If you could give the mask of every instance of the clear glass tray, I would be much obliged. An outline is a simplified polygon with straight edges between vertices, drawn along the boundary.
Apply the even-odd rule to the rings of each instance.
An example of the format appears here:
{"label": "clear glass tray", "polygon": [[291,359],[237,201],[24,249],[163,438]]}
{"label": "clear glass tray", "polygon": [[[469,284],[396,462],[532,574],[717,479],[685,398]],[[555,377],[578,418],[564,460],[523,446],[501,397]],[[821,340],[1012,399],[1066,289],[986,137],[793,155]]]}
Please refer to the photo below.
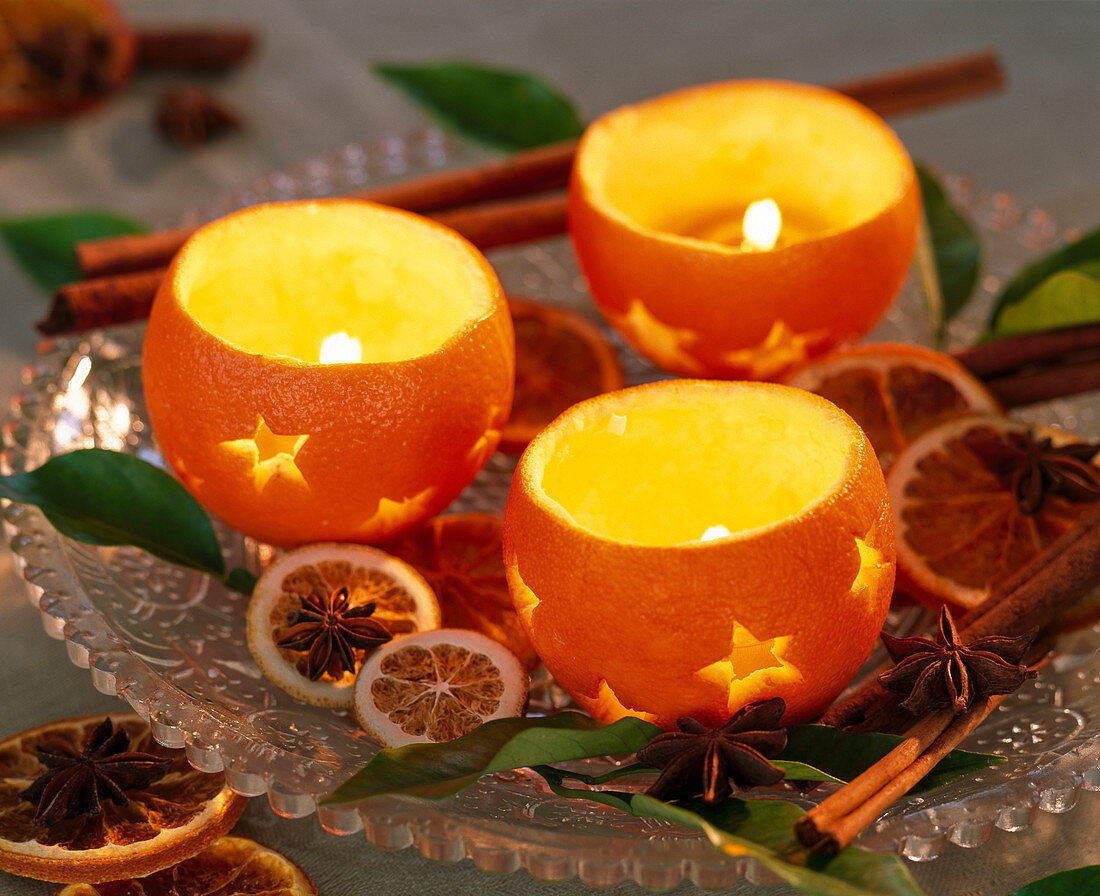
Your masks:
{"label": "clear glass tray", "polygon": [[[10,505],[4,513],[10,540],[50,636],[64,640],[72,663],[89,669],[96,689],[122,698],[150,721],[159,742],[184,749],[200,770],[225,770],[230,787],[245,795],[266,794],[275,813],[291,818],[316,813],[324,828],[339,835],[363,831],[369,842],[387,848],[414,846],[430,859],[456,861],[469,856],[479,868],[499,872],[525,868],[539,880],[577,877],[595,887],[630,879],[650,888],[672,888],[685,878],[703,887],[725,888],[744,876],[762,885],[774,879],[750,861],[721,856],[692,831],[653,820],[635,819],[597,805],[558,799],[530,772],[498,774],[439,804],[390,797],[343,809],[317,809],[316,802],[368,760],[378,747],[343,714],[302,705],[263,679],[246,649],[243,624],[246,599],[194,573],[161,563],[132,548],[94,548],[61,538],[36,509]],[[1072,809],[1081,788],[1100,790],[1100,666],[1094,659],[1100,633],[1094,630],[1075,635],[1056,662],[1001,706],[966,746],[1007,755],[1006,764],[894,806],[859,842],[921,861],[933,859],[951,842],[967,847],[982,844],[995,829],[1025,830],[1039,813]],[[34,468],[56,453],[90,445],[127,451],[160,463],[142,402],[140,325],[57,341],[30,370],[4,432],[4,472]],[[432,130],[406,138],[344,149],[285,174],[273,175],[195,216],[198,221],[258,200],[336,193],[425,169],[470,161],[471,152]],[[956,343],[969,339],[1000,281],[1027,257],[1062,235],[1046,214],[1022,210],[1008,195],[984,193],[960,178],[947,178],[952,193],[981,224],[988,251],[981,297],[951,332]],[[596,319],[566,240],[556,239],[491,255],[508,292],[570,306]],[[514,462],[498,454],[452,509],[501,510]],[[925,340],[921,291],[910,282],[874,338]],[[1100,433],[1098,402],[1081,400],[1050,405],[1036,416],[1094,436]],[[265,549],[222,527],[230,562],[258,567]],[[536,675],[532,710],[544,713],[568,705],[568,698],[544,674]],[[613,337],[633,383],[660,376]],[[808,806],[830,790],[807,796],[783,794]],[[893,625],[911,625],[914,620],[894,617]]]}

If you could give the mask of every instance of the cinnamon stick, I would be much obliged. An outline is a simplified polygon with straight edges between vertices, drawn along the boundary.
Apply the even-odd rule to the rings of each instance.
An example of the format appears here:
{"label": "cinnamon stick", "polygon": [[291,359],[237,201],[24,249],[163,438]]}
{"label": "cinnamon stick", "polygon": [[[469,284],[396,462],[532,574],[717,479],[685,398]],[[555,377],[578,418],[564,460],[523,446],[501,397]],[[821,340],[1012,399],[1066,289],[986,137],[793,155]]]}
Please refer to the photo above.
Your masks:
{"label": "cinnamon stick", "polygon": [[978,94],[995,91],[1004,85],[1005,75],[994,50],[986,50],[981,52],[950,58],[885,74],[876,78],[836,84],[834,89],[857,100],[883,116],[890,116],[952,102]]}
{"label": "cinnamon stick", "polygon": [[156,291],[164,275],[166,268],[151,270],[73,283],[61,287],[56,291],[47,316],[35,326],[44,335],[55,335],[136,321],[148,317]]}
{"label": "cinnamon stick", "polygon": [[146,271],[156,268],[164,267],[194,231],[190,228],[180,228],[144,234],[128,234],[107,239],[83,241],[76,244],[75,251],[77,262],[85,279],[105,277],[122,273]]}
{"label": "cinnamon stick", "polygon": [[[1004,699],[1004,694],[978,700],[968,711],[956,717],[951,713],[945,720],[941,712],[930,716],[917,726],[921,729],[919,737],[914,733],[853,781],[845,785],[804,816],[796,825],[796,834],[803,845],[819,855],[834,855],[849,844],[897,800],[921,780],[950,752],[972,733]],[[913,758],[913,753],[930,735],[933,740]]]}
{"label": "cinnamon stick", "polygon": [[166,68],[178,70],[215,72],[232,68],[251,56],[256,42],[255,33],[250,29],[242,27],[172,27],[168,28],[142,28],[135,32],[137,66],[144,68]]}
{"label": "cinnamon stick", "polygon": [[[1083,516],[1077,524],[996,589],[976,608],[963,617],[959,624],[959,630],[965,642],[992,635],[1017,635],[1037,627],[1041,631],[1057,624],[1060,617],[1100,585],[1100,505]],[[821,723],[843,728],[859,727],[870,719],[870,727],[878,727],[895,701],[875,679],[829,709],[821,719]]]}
{"label": "cinnamon stick", "polygon": [[[554,189],[566,184],[576,147],[575,140],[556,145],[517,153],[504,159],[461,170],[436,174],[416,181],[363,191],[352,195],[423,213],[463,204],[507,198],[525,192]],[[1003,74],[995,52],[989,50],[839,84],[834,87],[882,114],[909,112],[995,90],[1003,84]],[[143,266],[165,266],[182,243],[164,244],[158,256],[141,249],[142,237],[129,236],[118,247],[111,244],[117,237],[83,243],[77,254],[85,278],[141,269],[129,254],[141,252]]]}
{"label": "cinnamon stick", "polygon": [[[63,285],[55,291],[49,313],[35,326],[44,335],[54,335],[139,320],[148,316],[155,294],[166,268],[114,274]],[[543,238],[565,232],[566,200],[564,193],[555,194],[514,199],[440,212],[432,216],[461,234],[482,250]]]}
{"label": "cinnamon stick", "polygon": [[1086,359],[1068,360],[1039,369],[1023,370],[1009,375],[987,379],[984,384],[1005,408],[1014,408],[1093,391],[1100,388],[1100,357]]}
{"label": "cinnamon stick", "polygon": [[969,347],[952,353],[954,357],[975,375],[981,378],[992,378],[1033,365],[1046,363],[1056,358],[1100,350],[1100,324],[1093,323],[1080,326],[1007,337]]}

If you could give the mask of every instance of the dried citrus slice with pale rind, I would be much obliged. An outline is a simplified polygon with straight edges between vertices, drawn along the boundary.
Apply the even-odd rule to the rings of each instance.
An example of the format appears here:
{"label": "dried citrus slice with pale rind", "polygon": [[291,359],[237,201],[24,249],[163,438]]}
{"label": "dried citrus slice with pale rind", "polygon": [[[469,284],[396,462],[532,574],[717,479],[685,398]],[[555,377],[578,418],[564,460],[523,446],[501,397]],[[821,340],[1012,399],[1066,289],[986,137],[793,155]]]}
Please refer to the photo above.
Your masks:
{"label": "dried citrus slice with pale rind", "polygon": [[155,894],[180,896],[316,896],[317,890],[311,879],[298,865],[282,854],[245,837],[225,836],[215,841],[203,851],[173,866],[143,878],[113,881],[102,886],[85,883],[70,884],[58,890],[54,896],[151,896]]}
{"label": "dried citrus slice with pale rind", "polygon": [[841,348],[799,370],[788,379],[787,383],[825,397],[851,415],[869,438],[883,467],[887,467],[904,447],[922,434],[945,420],[973,414],[996,414],[1001,412],[1000,404],[978,379],[949,355],[918,345],[899,343],[872,343]]}
{"label": "dried citrus slice with pale rind", "polygon": [[189,765],[182,751],[165,749],[155,742],[147,724],[135,714],[111,715],[116,728],[128,732],[131,749],[173,758],[165,776],[143,788],[126,789],[127,805],[119,806],[105,799],[99,816],[84,815],[47,827],[34,822],[35,806],[18,795],[46,769],[34,748],[48,741],[65,740],[79,753],[89,733],[104,721],[102,714],[52,722],[0,740],[0,870],[51,882],[95,883],[151,874],[196,854],[233,827],[248,800],[230,791],[222,774],[207,774]]}
{"label": "dried citrus slice with pale rind", "polygon": [[528,677],[519,660],[506,647],[479,633],[461,629],[441,629],[394,640],[373,653],[361,670],[355,685],[354,713],[365,729],[386,748],[416,743],[449,741],[468,733],[485,721],[522,715],[528,693]]}
{"label": "dried citrus slice with pale rind", "polygon": [[983,462],[969,446],[977,438],[998,438],[1008,433],[1031,432],[1035,437],[1050,437],[1056,446],[1079,440],[1072,434],[1003,417],[980,415],[946,422],[927,432],[901,452],[886,475],[897,535],[897,590],[931,606],[946,604],[967,609],[977,607],[992,591],[1073,527],[1096,503],[1074,503],[1054,495],[1047,497],[1034,515],[1022,511],[1016,495]]}
{"label": "dried citrus slice with pale rind", "polygon": [[266,677],[288,693],[312,705],[350,709],[355,676],[366,657],[365,651],[355,650],[356,668],[335,677],[326,671],[317,681],[307,677],[305,652],[285,649],[276,646],[292,625],[293,614],[300,606],[300,597],[317,590],[332,591],[347,587],[350,608],[373,603],[377,606],[372,617],[396,637],[438,628],[441,623],[439,604],[432,589],[418,572],[401,560],[370,546],[338,543],[316,543],[286,552],[264,571],[256,585],[247,612],[247,639],[250,652]]}
{"label": "dried citrus slice with pale rind", "polygon": [[383,546],[388,551],[413,565],[431,585],[440,603],[444,627],[475,630],[505,645],[517,656],[529,671],[541,663],[519,621],[509,592],[504,568],[502,542],[503,518],[487,513],[458,513],[436,517],[427,525]]}

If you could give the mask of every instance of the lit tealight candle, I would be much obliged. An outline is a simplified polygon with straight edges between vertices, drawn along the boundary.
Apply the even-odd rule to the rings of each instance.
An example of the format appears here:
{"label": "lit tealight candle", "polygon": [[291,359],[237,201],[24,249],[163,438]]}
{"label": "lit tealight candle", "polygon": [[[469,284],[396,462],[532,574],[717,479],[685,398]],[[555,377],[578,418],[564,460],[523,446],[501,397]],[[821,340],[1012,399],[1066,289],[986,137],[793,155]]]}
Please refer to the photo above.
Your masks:
{"label": "lit tealight candle", "polygon": [[324,339],[320,348],[319,359],[322,364],[347,363],[359,363],[362,358],[362,348],[359,340],[349,336],[346,332],[338,332]]}
{"label": "lit tealight candle", "polygon": [[777,243],[782,226],[782,216],[778,205],[773,199],[764,199],[750,204],[744,213],[742,225],[743,235],[740,248],[744,251],[767,251],[773,249]]}
{"label": "lit tealight candle", "polygon": [[826,89],[786,82],[757,80],[701,85],[613,111],[591,124],[580,141],[570,187],[569,228],[580,266],[600,310],[633,348],[664,369],[690,377],[774,379],[838,344],[858,340],[878,322],[904,280],[916,243],[920,204],[915,170],[901,143],[882,120],[852,99]]}

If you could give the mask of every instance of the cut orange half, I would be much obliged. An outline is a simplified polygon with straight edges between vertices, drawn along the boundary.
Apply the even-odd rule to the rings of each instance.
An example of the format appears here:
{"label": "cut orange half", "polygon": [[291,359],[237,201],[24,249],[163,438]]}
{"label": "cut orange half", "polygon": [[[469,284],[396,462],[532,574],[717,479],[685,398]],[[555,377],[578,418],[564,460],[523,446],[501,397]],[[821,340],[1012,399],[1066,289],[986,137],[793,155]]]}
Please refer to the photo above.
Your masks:
{"label": "cut orange half", "polygon": [[899,451],[919,435],[946,419],[973,414],[998,414],[1002,407],[984,385],[949,355],[916,345],[900,343],[878,343],[844,347],[802,368],[787,380],[788,384],[823,396],[849,413],[867,434],[884,468],[888,466]]}
{"label": "cut orange half", "polygon": [[120,880],[98,885],[85,883],[71,884],[58,890],[54,896],[316,896],[317,890],[311,879],[298,865],[282,854],[244,837],[224,836],[196,855],[164,870],[139,879]]}
{"label": "cut orange half", "polygon": [[1001,440],[1011,433],[1030,433],[1052,439],[1055,445],[1078,441],[1064,432],[1031,426],[1004,417],[980,416],[948,421],[924,434],[901,452],[886,477],[895,519],[898,554],[898,590],[934,607],[945,603],[969,609],[979,604],[995,588],[1073,526],[1095,503],[1074,503],[1057,496],[1047,497],[1035,514],[1022,511],[1016,495],[975,451],[974,444]]}
{"label": "cut orange half", "polygon": [[396,541],[384,545],[384,549],[409,563],[421,573],[435,592],[440,603],[443,627],[476,630],[503,644],[519,657],[528,671],[541,664],[517,617],[508,589],[503,562],[502,534],[503,522],[501,517],[484,513],[447,514],[434,519],[426,526]]}
{"label": "cut orange half", "polygon": [[534,436],[569,406],[598,394],[622,388],[624,379],[615,351],[595,326],[573,312],[528,301],[512,299],[509,303],[516,339],[516,385],[511,414],[502,433],[500,450],[518,455]]}
{"label": "cut orange half", "polygon": [[0,740],[0,870],[42,880],[68,883],[99,883],[154,873],[196,854],[233,827],[248,800],[233,793],[225,783],[223,775],[202,773],[191,766],[181,751],[169,751],[156,743],[147,724],[134,714],[111,716],[116,728],[128,732],[131,750],[173,758],[166,775],[144,788],[125,790],[126,806],[104,800],[99,816],[84,815],[46,827],[33,821],[36,807],[18,795],[46,770],[35,748],[48,742],[65,741],[79,753],[90,732],[104,721],[101,715],[52,722]]}
{"label": "cut orange half", "polygon": [[488,720],[522,715],[528,693],[529,679],[518,659],[504,646],[477,632],[457,629],[442,629],[397,639],[376,651],[365,663],[355,684],[354,712],[364,729],[385,747],[398,747],[413,743],[449,741],[464,735]]}
{"label": "cut orange half", "polygon": [[[323,613],[316,633],[291,632],[302,624],[303,601],[315,596],[321,602],[335,598],[342,590],[346,592],[345,613],[375,605],[369,616],[394,637],[440,627],[440,607],[429,584],[406,563],[382,551],[365,545],[319,543],[287,551],[265,570],[257,582],[247,612],[247,639],[250,652],[267,678],[290,694],[312,705],[350,708],[355,677],[373,645],[358,647],[345,629],[326,634],[324,627],[335,622]],[[350,647],[350,662],[339,664],[339,637]],[[327,651],[328,659],[320,658],[318,675],[312,665],[319,651]],[[279,646],[289,641],[299,646]]]}

